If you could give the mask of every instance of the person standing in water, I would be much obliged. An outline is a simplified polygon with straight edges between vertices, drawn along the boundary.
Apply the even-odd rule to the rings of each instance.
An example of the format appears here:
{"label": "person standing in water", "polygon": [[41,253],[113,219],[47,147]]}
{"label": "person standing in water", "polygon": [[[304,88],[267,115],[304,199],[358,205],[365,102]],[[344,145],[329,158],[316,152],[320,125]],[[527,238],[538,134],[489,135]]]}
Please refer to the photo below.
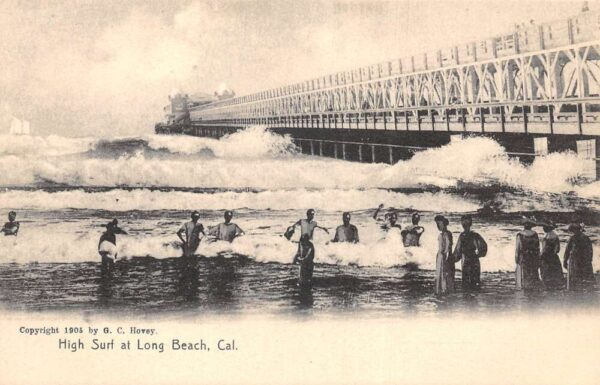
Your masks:
{"label": "person standing in water", "polygon": [[453,254],[455,262],[462,261],[461,272],[462,270],[462,287],[466,289],[477,289],[480,285],[480,276],[481,268],[479,258],[484,257],[487,253],[487,244],[480,234],[471,231],[472,219],[471,215],[465,215],[461,217],[461,223],[464,230],[460,235],[457,241]]}
{"label": "person standing in water", "polygon": [[455,273],[454,260],[452,254],[452,247],[453,241],[452,234],[447,229],[449,222],[443,215],[437,215],[434,219],[438,228],[440,231],[438,238],[438,251],[436,257],[435,290],[435,295],[443,295],[448,293],[454,291],[454,277]]}
{"label": "person standing in water", "polygon": [[537,288],[540,282],[539,276],[540,260],[540,244],[538,234],[532,228],[536,226],[536,222],[526,217],[523,221],[524,229],[517,234],[516,241],[515,261],[517,266],[516,269],[516,284],[517,290],[525,290]]}
{"label": "person standing in water", "polygon": [[118,226],[118,219],[114,219],[106,225],[106,230],[100,237],[98,245],[98,251],[102,259],[101,262],[101,271],[103,275],[110,274],[114,269],[114,263],[117,258],[116,237],[117,234],[128,234]]}
{"label": "person standing in water", "polygon": [[358,230],[355,225],[350,223],[351,218],[351,214],[348,212],[344,212],[342,216],[343,221],[343,225],[337,226],[334,238],[331,242],[343,242],[358,243],[359,239]]}
{"label": "person standing in water", "polygon": [[569,240],[564,253],[564,266],[567,270],[567,290],[588,289],[592,287],[595,281],[592,263],[593,255],[592,243],[588,236],[584,234],[582,225],[575,223],[571,223],[567,230],[573,234]]}
{"label": "person standing in water", "polygon": [[304,234],[300,237],[298,252],[294,259],[294,263],[298,262],[300,265],[298,285],[301,289],[311,289],[312,285],[312,279],[314,267],[314,263],[315,251],[314,246],[311,241],[308,234]]}
{"label": "person standing in water", "polygon": [[384,220],[381,220],[378,216],[380,212],[384,207],[383,203],[378,206],[373,215],[373,219],[380,224],[381,229],[385,231],[389,231],[391,229],[395,228],[401,231],[401,226],[397,222],[398,217],[396,211],[392,209],[388,210],[390,211],[384,215]]}
{"label": "person standing in water", "polygon": [[325,227],[318,226],[317,222],[314,220],[315,214],[315,209],[309,209],[306,213],[306,219],[302,219],[298,221],[288,228],[289,232],[297,226],[300,226],[301,232],[301,237],[306,234],[309,236],[309,240],[312,240],[314,231],[317,227],[327,233],[329,233],[328,229],[324,228]]}
{"label": "person standing in water", "polygon": [[224,214],[224,223],[219,224],[209,229],[208,235],[214,236],[218,240],[229,242],[233,242],[234,239],[245,234],[243,230],[236,224],[231,222],[233,215],[232,211],[227,210]]}
{"label": "person standing in water", "polygon": [[411,218],[412,224],[407,227],[403,230],[401,232],[403,243],[405,247],[416,247],[420,246],[420,238],[424,231],[424,227],[420,226],[419,227],[420,215],[418,212],[413,213]]}
{"label": "person standing in water", "polygon": [[[193,211],[191,215],[191,221],[184,223],[180,229],[178,230],[177,235],[182,242],[183,256],[186,257],[192,257],[197,249],[199,245],[200,241],[200,232],[205,236],[204,229],[202,224],[198,222],[200,215],[197,211]],[[184,239],[183,234],[186,234]]]}
{"label": "person standing in water", "polygon": [[542,240],[542,244],[540,268],[541,278],[543,283],[546,288],[554,288],[562,286],[564,282],[563,272],[559,256],[558,254],[560,250],[560,241],[556,233],[553,231],[556,227],[552,222],[546,222],[542,224],[545,234]]}
{"label": "person standing in water", "polygon": [[20,227],[20,223],[16,221],[16,215],[17,215],[15,211],[10,211],[8,214],[8,222],[5,223],[1,231],[3,232],[5,236],[17,236]]}

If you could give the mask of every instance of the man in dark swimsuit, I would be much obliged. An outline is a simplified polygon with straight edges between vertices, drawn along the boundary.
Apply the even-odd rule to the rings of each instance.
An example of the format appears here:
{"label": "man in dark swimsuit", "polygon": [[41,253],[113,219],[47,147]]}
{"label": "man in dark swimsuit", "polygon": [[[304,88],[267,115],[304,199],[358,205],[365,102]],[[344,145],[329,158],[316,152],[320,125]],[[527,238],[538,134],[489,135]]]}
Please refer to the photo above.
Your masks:
{"label": "man in dark swimsuit", "polygon": [[224,241],[231,242],[237,237],[244,235],[243,230],[236,224],[231,222],[233,215],[232,211],[227,210],[224,214],[224,223],[219,224],[216,226],[210,228],[208,234],[215,237],[215,239]]}
{"label": "man in dark swimsuit", "polygon": [[11,210],[8,214],[8,219],[9,221],[5,223],[1,231],[3,232],[5,236],[17,236],[20,227],[20,223],[16,221],[16,212]]}
{"label": "man in dark swimsuit", "polygon": [[[178,230],[177,235],[182,242],[183,257],[192,257],[199,246],[200,240],[199,236],[201,232],[204,236],[204,228],[202,224],[198,222],[200,215],[198,211],[193,211],[191,215],[191,221],[184,223],[180,229]],[[186,234],[184,239],[183,234]]]}
{"label": "man in dark swimsuit", "polygon": [[455,262],[462,261],[462,286],[466,289],[477,289],[480,285],[480,276],[481,268],[479,258],[484,257],[487,253],[487,244],[480,234],[471,231],[472,219],[470,215],[464,215],[461,219],[461,223],[464,230],[460,235],[456,244],[453,254]]}
{"label": "man in dark swimsuit", "polygon": [[102,258],[102,263],[101,270],[103,275],[111,273],[114,269],[114,261],[117,257],[116,246],[116,234],[127,234],[125,231],[118,227],[118,219],[114,219],[106,225],[106,230],[100,237],[98,245],[98,251]]}
{"label": "man in dark swimsuit", "polygon": [[420,226],[419,227],[420,215],[418,212],[412,213],[412,225],[410,225],[403,230],[401,232],[403,243],[405,247],[416,247],[420,246],[420,238],[424,231],[424,227]]}

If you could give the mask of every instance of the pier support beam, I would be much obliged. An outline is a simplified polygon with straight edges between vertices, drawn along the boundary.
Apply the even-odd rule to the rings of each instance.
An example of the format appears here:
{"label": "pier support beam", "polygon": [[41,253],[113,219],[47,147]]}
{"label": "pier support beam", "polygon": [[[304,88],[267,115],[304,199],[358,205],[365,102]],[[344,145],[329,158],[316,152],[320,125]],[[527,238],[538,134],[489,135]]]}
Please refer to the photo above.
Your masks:
{"label": "pier support beam", "polygon": [[358,145],[358,152],[359,162],[362,162],[363,160],[362,145]]}
{"label": "pier support beam", "polygon": [[577,148],[577,153],[580,158],[586,162],[585,175],[583,177],[596,180],[598,179],[598,139],[586,139],[584,140],[579,140],[576,142]]}
{"label": "pier support beam", "polygon": [[548,147],[548,138],[546,137],[538,137],[534,138],[534,152],[536,156],[543,156],[548,155],[549,152]]}
{"label": "pier support beam", "polygon": [[376,162],[376,158],[375,147],[374,145],[371,145],[371,153],[372,163],[375,163]]}

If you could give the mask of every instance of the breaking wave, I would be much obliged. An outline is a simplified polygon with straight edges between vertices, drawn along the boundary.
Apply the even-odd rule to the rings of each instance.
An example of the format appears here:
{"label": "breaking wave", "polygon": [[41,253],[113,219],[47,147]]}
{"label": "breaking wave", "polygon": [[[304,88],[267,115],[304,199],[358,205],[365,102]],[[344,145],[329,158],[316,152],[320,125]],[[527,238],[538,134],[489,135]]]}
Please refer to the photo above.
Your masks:
{"label": "breaking wave", "polygon": [[394,165],[355,163],[332,159],[306,156],[299,154],[290,137],[273,134],[263,127],[255,126],[218,140],[183,136],[154,136],[108,139],[12,136],[3,136],[0,141],[0,186],[35,186],[56,185],[71,186],[208,188],[235,189],[243,188],[273,190],[286,189],[327,189],[428,188],[455,189],[466,183],[477,186],[501,186],[526,190],[555,193],[574,192],[590,199],[600,199],[597,183],[583,186],[572,183],[586,173],[588,163],[572,153],[555,153],[536,159],[532,165],[522,165],[518,160],[510,158],[502,146],[489,138],[473,138],[452,142],[445,146],[419,152],[412,159],[398,162]]}

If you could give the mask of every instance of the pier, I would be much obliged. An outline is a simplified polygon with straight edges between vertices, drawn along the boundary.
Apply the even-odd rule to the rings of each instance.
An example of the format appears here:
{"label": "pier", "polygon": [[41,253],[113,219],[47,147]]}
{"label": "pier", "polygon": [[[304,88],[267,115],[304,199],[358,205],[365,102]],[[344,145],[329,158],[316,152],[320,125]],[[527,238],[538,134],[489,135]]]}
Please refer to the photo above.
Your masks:
{"label": "pier", "polygon": [[600,12],[583,11],[576,16],[546,24],[525,23],[507,34],[337,73],[244,96],[218,101],[189,109],[189,118],[183,123],[156,126],[159,133],[180,133],[199,136],[219,137],[250,125],[263,125],[276,132],[290,134],[305,153],[349,160],[392,163],[426,148],[444,145],[454,138],[469,136],[489,136],[500,142],[510,154],[526,160],[556,151],[574,151],[590,163],[589,177],[598,179],[600,175]]}

